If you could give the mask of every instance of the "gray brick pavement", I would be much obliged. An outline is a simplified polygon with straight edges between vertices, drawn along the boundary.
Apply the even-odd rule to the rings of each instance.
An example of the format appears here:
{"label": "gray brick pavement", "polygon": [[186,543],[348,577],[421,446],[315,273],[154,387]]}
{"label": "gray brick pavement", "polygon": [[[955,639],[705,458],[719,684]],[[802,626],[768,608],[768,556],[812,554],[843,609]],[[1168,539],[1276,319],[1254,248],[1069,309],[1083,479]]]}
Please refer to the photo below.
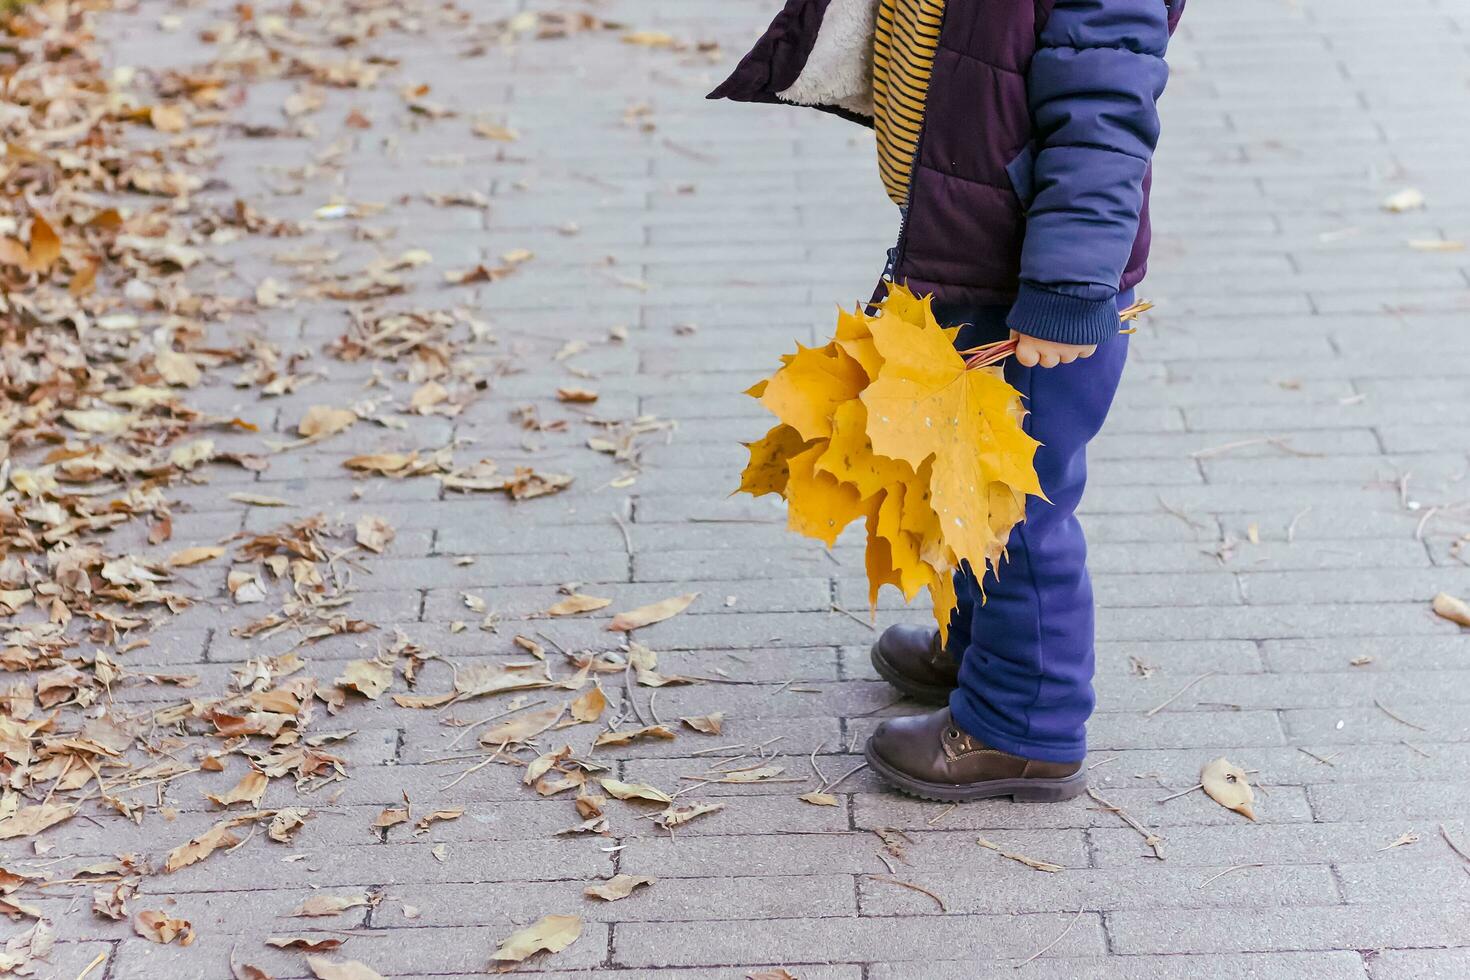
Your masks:
{"label": "gray brick pavement", "polygon": [[[408,418],[404,430],[364,424],[307,450],[275,455],[264,474],[219,468],[205,484],[176,488],[173,548],[322,512],[347,520],[381,514],[399,531],[386,556],[363,563],[351,612],[381,629],[301,646],[310,674],[330,681],[346,659],[370,656],[397,631],[462,666],[518,657],[517,632],[573,649],[614,649],[602,619],[537,619],[566,583],[625,607],[689,590],[703,595],[686,614],[641,632],[665,671],[735,681],[631,692],[661,718],[725,711],[725,731],[592,753],[614,774],[727,805],[670,835],[637,804],[611,804],[607,836],[557,836],[579,820],[565,797],[539,798],[499,764],[451,782],[484,755],[458,728],[502,710],[504,697],[430,712],[360,704],[314,728],[356,733],[332,746],[351,778],[303,797],[278,779],[266,804],[307,803],[316,814],[291,848],[262,841],[145,883],[138,904],[190,916],[201,936],[190,949],[155,946],[58,898],[43,899],[59,928],[53,975],[74,976],[103,951],[106,978],[224,976],[233,955],[282,977],[306,977],[305,958],[260,943],[297,922],[275,918],[312,889],[372,888],[378,907],[324,924],[348,940],[341,953],[396,977],[481,976],[496,941],[547,912],[582,914],[585,933],[569,950],[526,965],[540,976],[715,980],[782,965],[803,980],[1173,980],[1450,980],[1470,973],[1470,878],[1439,826],[1465,848],[1470,640],[1427,610],[1436,591],[1470,592],[1464,561],[1470,358],[1463,349],[1470,253],[1413,249],[1411,239],[1470,239],[1470,200],[1463,189],[1469,13],[1446,0],[1193,3],[1175,44],[1154,202],[1155,253],[1145,293],[1159,308],[1142,326],[1115,416],[1095,446],[1086,515],[1100,607],[1093,785],[1166,838],[1160,863],[1136,832],[1086,800],[1046,807],[996,801],[949,809],[896,796],[865,771],[840,784],[835,808],[797,802],[812,782],[701,786],[691,778],[760,744],[786,778],[844,774],[879,718],[907,711],[870,668],[859,537],[849,534],[829,556],[788,536],[771,501],[727,500],[747,441],[768,424],[740,390],[793,344],[825,337],[833,304],[865,294],[894,228],[862,134],[814,114],[708,105],[698,99],[774,9],[774,1],[606,0],[587,9],[630,26],[721,45],[717,55],[632,48],[610,32],[518,44],[469,59],[432,34],[373,39],[398,65],[382,90],[329,91],[316,140],[224,140],[219,176],[268,213],[306,218],[328,192],[386,201],[417,191],[474,189],[491,196],[489,211],[397,202],[380,217],[395,239],[367,244],[320,225],[305,240],[341,249],[352,267],[413,246],[435,254],[394,308],[465,305],[492,324],[497,377],[457,418]],[[211,599],[153,632],[128,667],[197,673],[200,692],[223,690],[240,661],[296,648],[296,634],[249,640],[230,631],[263,609],[224,604],[216,576],[188,573],[189,585]],[[434,480],[354,479],[341,465],[350,454],[455,445],[469,453],[576,474],[570,491],[530,502],[442,494]],[[188,774],[160,789],[172,819],[101,814],[48,832],[52,855],[160,854],[219,819],[203,795],[244,772],[233,763],[224,775]],[[221,384],[197,392],[200,407],[245,415],[284,440],[308,406],[367,398],[370,365],[324,361],[329,377],[273,401]],[[158,18],[183,8],[149,0],[111,19],[117,64],[193,63],[193,35],[161,33]],[[346,141],[340,181],[295,197],[267,189],[338,136],[337,120],[355,105],[392,124]],[[646,440],[632,483],[612,484],[627,469],[585,449],[590,417],[625,421],[643,413],[678,425]],[[1254,772],[1260,822],[1248,823],[1188,789],[1204,761],[1223,754]],[[306,301],[252,324],[276,343],[314,348],[343,332],[342,307]],[[466,117],[407,123],[396,88],[430,82],[435,101],[514,126],[523,138],[503,147],[466,136]],[[473,288],[443,288],[439,273],[520,248],[537,253],[509,279]],[[407,793],[415,810],[466,809],[422,836],[370,824]],[[280,275],[276,241],[221,244],[243,276]],[[661,879],[620,903],[594,904],[581,889],[618,871]],[[241,116],[274,125],[290,84],[255,85]],[[977,833],[1065,870],[1038,873],[974,845]],[[130,708],[178,699],[177,691],[123,683],[113,697]],[[1425,191],[1426,210],[1389,215],[1380,200],[1405,185]],[[558,6],[498,0],[472,6],[477,21]],[[242,508],[222,498],[240,488],[289,499],[290,508]],[[584,413],[555,401],[554,389],[571,383],[601,392]],[[511,415],[527,403],[566,431],[527,432]],[[883,597],[878,624],[925,614]],[[261,452],[260,437],[220,433],[219,447]],[[429,661],[418,691],[445,689],[449,671]],[[879,856],[891,828],[908,835],[900,857]],[[603,676],[615,712],[627,695],[622,676]],[[502,617],[485,631],[465,592]],[[550,356],[574,337],[589,347],[562,362]],[[1144,713],[1208,672],[1165,712]],[[935,899],[874,877],[927,887]]]}

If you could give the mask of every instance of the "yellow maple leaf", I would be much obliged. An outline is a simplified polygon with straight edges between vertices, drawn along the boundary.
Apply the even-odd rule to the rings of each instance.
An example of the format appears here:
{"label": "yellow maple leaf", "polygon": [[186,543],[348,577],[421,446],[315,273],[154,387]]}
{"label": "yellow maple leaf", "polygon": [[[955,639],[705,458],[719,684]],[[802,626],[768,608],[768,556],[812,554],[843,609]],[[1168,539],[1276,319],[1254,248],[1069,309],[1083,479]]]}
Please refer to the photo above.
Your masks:
{"label": "yellow maple leaf", "polygon": [[831,435],[831,417],[839,405],[858,396],[869,382],[860,363],[832,343],[816,348],[799,347],[795,356],[769,379],[758,397],[762,404],[783,422],[791,426],[806,440],[825,438]]}
{"label": "yellow maple leaf", "polygon": [[749,452],[751,458],[741,476],[741,483],[736,492],[744,492],[758,497],[769,493],[785,494],[788,481],[788,460],[805,449],[808,444],[792,426],[781,423],[774,427],[759,441],[744,444]]}
{"label": "yellow maple leaf", "polygon": [[840,481],[853,485],[864,499],[888,488],[915,479],[913,469],[904,462],[875,454],[867,433],[867,410],[859,399],[852,399],[837,406],[832,418],[832,431],[825,450],[816,462],[816,469],[829,473]]}
{"label": "yellow maple leaf", "polygon": [[939,538],[980,574],[1002,551],[1005,540],[991,524],[988,485],[997,481],[1024,493],[1042,493],[1031,461],[1038,444],[1019,425],[1018,393],[1005,382],[998,369],[967,370],[963,359],[954,349],[950,333],[933,322],[931,314],[919,324],[904,321],[885,306],[884,315],[871,322],[874,341],[884,360],[878,376],[860,396],[868,411],[867,431],[876,454],[906,461],[916,468],[929,461],[932,467],[931,504],[938,517]]}
{"label": "yellow maple leaf", "polygon": [[831,547],[846,526],[866,514],[865,501],[855,487],[841,482],[830,474],[815,469],[815,463],[824,448],[820,443],[790,458],[786,497],[788,501],[788,525],[791,530],[821,540]]}

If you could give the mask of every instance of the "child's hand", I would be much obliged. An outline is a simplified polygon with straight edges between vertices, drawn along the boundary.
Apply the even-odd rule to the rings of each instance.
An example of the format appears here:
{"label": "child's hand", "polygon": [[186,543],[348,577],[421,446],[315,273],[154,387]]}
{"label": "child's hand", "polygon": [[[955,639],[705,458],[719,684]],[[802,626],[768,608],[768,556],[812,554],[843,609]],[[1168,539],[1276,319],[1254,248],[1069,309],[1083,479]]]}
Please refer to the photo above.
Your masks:
{"label": "child's hand", "polygon": [[1078,359],[1090,357],[1096,352],[1096,345],[1072,345],[1043,340],[1012,330],[1009,336],[1018,343],[1014,356],[1019,364],[1029,367],[1039,366],[1047,368],[1070,363]]}

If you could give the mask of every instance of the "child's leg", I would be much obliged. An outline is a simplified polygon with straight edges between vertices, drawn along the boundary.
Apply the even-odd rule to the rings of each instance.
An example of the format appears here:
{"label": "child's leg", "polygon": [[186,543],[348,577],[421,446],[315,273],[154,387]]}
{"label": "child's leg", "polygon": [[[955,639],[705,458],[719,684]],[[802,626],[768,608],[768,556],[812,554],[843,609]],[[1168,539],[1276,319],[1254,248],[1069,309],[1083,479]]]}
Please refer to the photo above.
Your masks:
{"label": "child's leg", "polygon": [[[993,748],[1028,758],[1056,762],[1079,761],[1086,753],[1085,723],[1093,708],[1093,603],[1083,533],[1075,514],[1086,483],[1085,447],[1101,428],[1120,380],[1127,353],[1127,336],[1119,336],[1101,345],[1093,357],[1052,368],[1025,368],[1008,361],[1005,376],[1023,394],[1028,412],[1024,427],[1043,444],[1035,455],[1036,470],[1050,503],[1033,498],[1028,504],[1026,521],[1015,529],[1008,544],[1008,560],[985,581],[985,600],[981,602],[973,581],[966,582],[971,617],[961,664],[960,685],[949,701],[953,718],[961,728]],[[1132,302],[1132,295],[1121,295],[1120,308]],[[963,338],[967,346],[980,341]]]}

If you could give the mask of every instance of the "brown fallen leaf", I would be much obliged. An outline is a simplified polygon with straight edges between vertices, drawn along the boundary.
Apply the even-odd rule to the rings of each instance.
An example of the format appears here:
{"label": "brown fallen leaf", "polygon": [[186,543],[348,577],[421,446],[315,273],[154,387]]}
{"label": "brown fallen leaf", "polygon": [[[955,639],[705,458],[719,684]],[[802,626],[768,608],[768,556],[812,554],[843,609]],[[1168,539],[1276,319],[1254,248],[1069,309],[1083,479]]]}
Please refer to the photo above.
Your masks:
{"label": "brown fallen leaf", "polygon": [[100,886],[94,890],[92,908],[96,914],[115,921],[122,921],[128,917],[127,903],[136,893],[135,879],[130,879]]}
{"label": "brown fallen leaf", "polygon": [[361,962],[356,960],[332,961],[320,956],[307,956],[307,963],[317,980],[384,980],[383,976]]}
{"label": "brown fallen leaf", "polygon": [[358,519],[355,525],[355,540],[359,545],[376,554],[381,554],[396,535],[395,528],[384,518],[379,516],[365,515]]}
{"label": "brown fallen leaf", "polygon": [[712,781],[722,783],[754,783],[779,776],[785,769],[781,766],[771,765],[731,771],[724,774],[718,779]]}
{"label": "brown fallen leaf", "polygon": [[599,396],[597,392],[591,389],[576,387],[562,387],[557,390],[557,397],[559,401],[567,403],[593,403],[597,401]]}
{"label": "brown fallen leaf", "polygon": [[240,838],[233,833],[232,829],[244,821],[239,818],[219,822],[202,834],[171,850],[166,857],[164,867],[165,873],[171,873],[206,858],[220,847],[231,847],[240,842]]}
{"label": "brown fallen leaf", "polygon": [[666,620],[683,611],[698,597],[700,593],[689,593],[669,598],[624,612],[618,613],[606,628],[611,631],[630,631]]}
{"label": "brown fallen leaf", "polygon": [[170,918],[161,911],[146,910],[136,913],[133,922],[135,932],[149,941],[160,944],[169,944],[177,940],[180,946],[189,946],[194,940],[195,936],[189,920]]}
{"label": "brown fallen leaf", "polygon": [[268,825],[267,836],[271,839],[280,843],[292,844],[295,832],[303,826],[310,813],[306,808],[296,807],[289,807],[278,810]]}
{"label": "brown fallen leaf", "polygon": [[76,812],[74,807],[57,804],[44,803],[39,805],[22,807],[0,821],[0,840],[30,836],[71,818]]}
{"label": "brown fallen leaf", "polygon": [[174,567],[188,567],[216,558],[224,554],[226,548],[215,546],[202,546],[183,549],[171,555],[165,560],[165,564]]}
{"label": "brown fallen leaf", "polygon": [[1470,603],[1450,594],[1441,592],[1434,597],[1432,603],[1432,610],[1439,616],[1463,627],[1470,628]]}
{"label": "brown fallen leaf", "polygon": [[269,780],[265,774],[257,770],[251,770],[233,788],[221,795],[206,794],[206,798],[220,806],[224,807],[243,802],[248,803],[253,807],[258,807],[268,787]]}
{"label": "brown fallen leaf", "polygon": [[409,807],[390,807],[382,810],[372,823],[373,828],[386,829],[408,821],[410,817]]}
{"label": "brown fallen leaf", "polygon": [[426,833],[434,822],[454,820],[460,818],[465,812],[463,808],[446,809],[436,810],[419,819],[416,825],[415,835]]}
{"label": "brown fallen leaf", "polygon": [[342,674],[333,683],[346,689],[355,691],[370,700],[375,700],[392,685],[393,677],[393,669],[377,660],[364,659],[351,661],[346,666]]}
{"label": "brown fallen leaf", "polygon": [[723,712],[715,712],[704,716],[682,717],[679,720],[688,727],[698,732],[713,735],[722,734]]}
{"label": "brown fallen leaf", "polygon": [[598,735],[594,742],[594,746],[614,745],[619,746],[631,744],[636,741],[647,739],[672,740],[676,738],[675,732],[664,725],[651,725],[634,730],[605,732]]}
{"label": "brown fallen leaf", "polygon": [[674,675],[662,675],[657,670],[657,654],[651,649],[636,641],[629,641],[628,663],[634,668],[637,683],[641,686],[657,688],[672,685],[695,683],[692,679]]}
{"label": "brown fallen leaf", "polygon": [[599,610],[611,604],[611,599],[587,595],[579,593],[573,593],[545,610],[545,615],[553,617],[569,616]]}
{"label": "brown fallen leaf", "polygon": [[341,409],[323,405],[316,405],[309,408],[298,424],[297,431],[300,436],[307,438],[325,438],[343,431],[358,420],[357,414],[349,409]]}
{"label": "brown fallen leaf", "polygon": [[299,949],[309,952],[322,952],[336,950],[346,941],[340,938],[315,935],[288,935],[270,937],[265,940],[266,944],[274,947],[286,949]]}
{"label": "brown fallen leaf", "polygon": [[586,723],[595,722],[607,707],[608,701],[605,693],[599,684],[595,683],[593,687],[572,701],[569,707],[570,715],[579,722]]}
{"label": "brown fallen leaf", "polygon": [[782,968],[775,968],[768,970],[762,970],[751,972],[746,974],[745,980],[800,980],[797,976]]}
{"label": "brown fallen leaf", "polygon": [[515,932],[504,940],[491,956],[492,962],[520,962],[539,952],[557,953],[568,947],[580,937],[583,926],[582,917],[571,915],[546,915],[530,926]]}
{"label": "brown fallen leaf", "polygon": [[620,873],[602,883],[588,886],[584,891],[585,896],[601,899],[610,902],[620,900],[627,897],[637,888],[653,884],[657,879],[650,877],[636,876]]}
{"label": "brown fallen leaf", "polygon": [[673,801],[666,793],[648,784],[628,783],[610,778],[600,778],[599,782],[604,790],[610,795],[622,800],[643,800],[671,805]]}
{"label": "brown fallen leaf", "polygon": [[343,895],[315,894],[309,897],[289,915],[293,917],[323,917],[334,916],[353,908],[369,906],[372,902],[369,896],[364,892]]}
{"label": "brown fallen leaf", "polygon": [[701,816],[720,811],[726,807],[724,803],[694,803],[693,804],[671,805],[659,814],[655,821],[661,828],[671,829],[689,822]]}
{"label": "brown fallen leaf", "polygon": [[800,801],[819,806],[838,806],[840,802],[836,796],[830,794],[817,791],[813,791],[802,795],[798,797]]}
{"label": "brown fallen leaf", "polygon": [[565,709],[563,705],[555,705],[542,709],[526,713],[491,726],[482,733],[479,739],[480,744],[494,746],[526,741],[549,729],[559,720]]}
{"label": "brown fallen leaf", "polygon": [[1252,806],[1254,795],[1244,770],[1222,757],[1211,761],[1202,768],[1200,780],[1207,795],[1226,808],[1242,814],[1252,821],[1256,819]]}

